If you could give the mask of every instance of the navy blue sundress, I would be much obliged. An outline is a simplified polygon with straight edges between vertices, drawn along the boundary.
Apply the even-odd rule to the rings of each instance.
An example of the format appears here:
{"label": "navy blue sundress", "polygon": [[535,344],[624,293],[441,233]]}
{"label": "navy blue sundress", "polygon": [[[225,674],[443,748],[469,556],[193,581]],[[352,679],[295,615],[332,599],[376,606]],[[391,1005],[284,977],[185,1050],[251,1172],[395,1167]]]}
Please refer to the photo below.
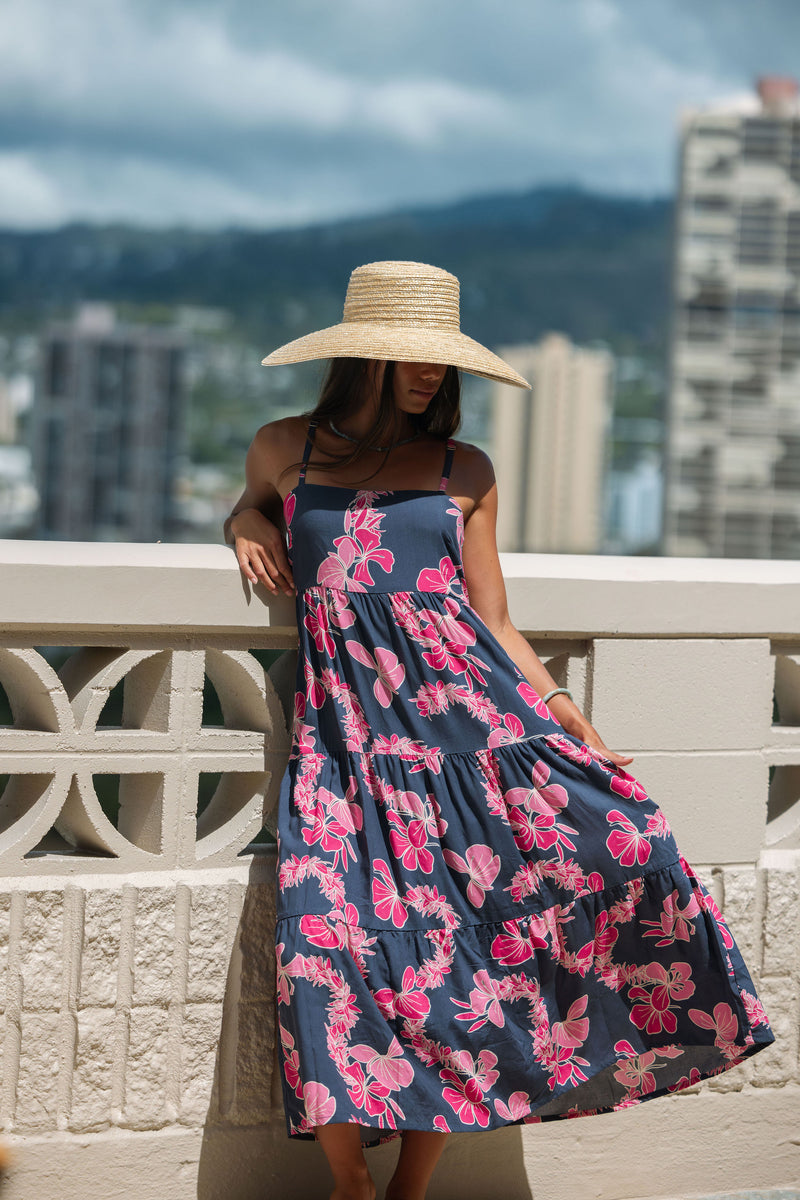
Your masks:
{"label": "navy blue sundress", "polygon": [[406,1129],[467,1131],[619,1110],[724,1071],[775,1040],[742,957],[714,901],[677,849],[664,815],[633,776],[564,730],[469,603],[462,565],[463,513],[446,489],[455,443],[448,441],[440,489],[383,491],[310,483],[304,478],[315,432],[311,421],[299,483],[283,504],[297,595],[300,652],[291,751],[279,798],[277,983],[283,1093],[289,1136],[312,1138],[316,1124],[359,1123],[365,1143],[383,1141]]}

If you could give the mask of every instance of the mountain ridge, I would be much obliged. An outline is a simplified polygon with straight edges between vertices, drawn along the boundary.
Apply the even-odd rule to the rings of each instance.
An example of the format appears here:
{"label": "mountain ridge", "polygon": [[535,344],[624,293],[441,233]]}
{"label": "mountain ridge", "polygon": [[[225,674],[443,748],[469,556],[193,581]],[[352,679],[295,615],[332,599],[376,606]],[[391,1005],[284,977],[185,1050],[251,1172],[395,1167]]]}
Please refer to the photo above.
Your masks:
{"label": "mountain ridge", "polygon": [[490,346],[533,340],[549,329],[559,329],[579,341],[633,342],[663,349],[668,308],[672,199],[619,197],[566,184],[468,197],[450,204],[422,206],[294,228],[262,231],[232,227],[211,232],[179,228],[157,230],[121,223],[95,225],[74,222],[54,230],[24,231],[0,229],[0,317],[23,313],[36,322],[66,312],[82,298],[140,305],[196,304],[230,309],[240,333],[268,347],[338,320],[349,271],[361,263],[389,258],[432,262],[456,273],[462,284],[462,329]]}

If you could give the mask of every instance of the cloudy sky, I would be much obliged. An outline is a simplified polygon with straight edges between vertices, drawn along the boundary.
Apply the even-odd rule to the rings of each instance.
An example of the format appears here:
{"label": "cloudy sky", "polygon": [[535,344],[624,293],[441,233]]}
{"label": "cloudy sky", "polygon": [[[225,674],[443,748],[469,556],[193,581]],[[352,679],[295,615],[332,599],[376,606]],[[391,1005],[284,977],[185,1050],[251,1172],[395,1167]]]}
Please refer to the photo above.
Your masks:
{"label": "cloudy sky", "polygon": [[758,73],[799,73],[800,0],[355,0],[0,0],[0,225],[21,228],[52,226],[72,219],[276,227],[551,182],[577,182],[599,190],[661,196],[672,189],[679,108],[747,92]]}

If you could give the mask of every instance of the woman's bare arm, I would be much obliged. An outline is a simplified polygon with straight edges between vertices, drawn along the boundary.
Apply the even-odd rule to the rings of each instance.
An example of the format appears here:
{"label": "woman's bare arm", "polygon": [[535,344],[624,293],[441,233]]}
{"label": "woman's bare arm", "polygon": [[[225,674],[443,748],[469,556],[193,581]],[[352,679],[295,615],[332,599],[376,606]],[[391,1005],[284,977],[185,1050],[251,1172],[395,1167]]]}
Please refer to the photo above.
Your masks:
{"label": "woman's bare arm", "polygon": [[291,460],[290,450],[291,434],[286,421],[277,421],[262,427],[256,434],[247,453],[245,468],[246,487],[224,524],[225,541],[233,545],[242,574],[253,584],[261,582],[276,595],[279,589],[289,595],[295,595],[293,578],[285,547],[282,499],[277,484],[284,462]]}
{"label": "woman's bare arm", "polygon": [[[474,506],[465,525],[463,563],[471,605],[522,672],[539,696],[543,696],[558,685],[531,646],[511,622],[507,606],[507,597],[496,544],[497,494],[492,465],[487,455],[470,447],[468,468],[471,476],[469,484],[475,498]],[[622,767],[633,761],[631,756],[609,751],[597,732],[570,698],[562,693],[549,700],[548,705],[564,729],[600,752]]]}

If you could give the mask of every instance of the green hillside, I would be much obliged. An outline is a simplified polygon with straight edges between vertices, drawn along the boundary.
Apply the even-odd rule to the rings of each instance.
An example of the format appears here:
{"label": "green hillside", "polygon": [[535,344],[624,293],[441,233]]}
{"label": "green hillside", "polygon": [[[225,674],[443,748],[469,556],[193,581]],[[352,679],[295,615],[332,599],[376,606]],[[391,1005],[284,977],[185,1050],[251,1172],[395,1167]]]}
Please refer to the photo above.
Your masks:
{"label": "green hillside", "polygon": [[310,328],[338,321],[348,272],[361,263],[390,257],[432,262],[456,273],[462,282],[462,329],[490,345],[529,340],[550,329],[562,330],[578,340],[647,346],[658,354],[664,349],[672,202],[602,196],[571,187],[549,187],[521,194],[486,196],[451,205],[295,229],[265,232],[232,229],[209,233],[181,229],[158,231],[125,226],[70,225],[51,232],[0,231],[0,321],[38,324],[43,317],[67,312],[79,298],[147,305],[194,304],[230,309],[242,336],[267,349]]}

